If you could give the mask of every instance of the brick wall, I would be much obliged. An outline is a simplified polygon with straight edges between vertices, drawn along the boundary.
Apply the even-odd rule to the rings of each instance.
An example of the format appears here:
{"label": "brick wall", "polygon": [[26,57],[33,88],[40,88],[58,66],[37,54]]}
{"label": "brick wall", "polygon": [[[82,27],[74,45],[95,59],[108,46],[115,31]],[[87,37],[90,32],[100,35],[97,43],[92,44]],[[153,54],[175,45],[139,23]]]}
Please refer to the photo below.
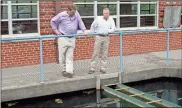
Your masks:
{"label": "brick wall", "polygon": [[[130,35],[132,34],[124,35],[123,38],[123,47],[122,45],[123,51],[123,55],[137,54],[141,53],[154,52],[161,51],[165,51],[166,49],[166,32],[157,32],[153,33],[148,33],[136,34]],[[182,32],[180,31],[178,32],[171,32],[170,35],[170,50],[179,49],[181,49],[182,47]],[[119,54],[119,36],[113,36],[110,38],[109,55],[110,56],[118,56]]]}
{"label": "brick wall", "polygon": [[47,2],[43,1],[40,1],[39,4],[40,19],[40,34],[43,35],[49,34],[53,34],[53,30],[51,29],[50,22],[51,18],[54,17],[55,13],[55,2],[53,1],[45,1]]}
{"label": "brick wall", "polygon": [[[3,68],[13,67],[24,66],[28,65],[39,64],[39,41],[32,40],[32,41],[10,42],[6,43],[2,43],[2,64],[1,64]],[[151,52],[162,51],[166,50],[166,33],[164,32],[159,32],[157,33],[147,33],[128,35],[124,35],[123,38],[123,55],[127,55],[134,54]],[[51,18],[55,15],[55,2],[51,1],[47,2],[40,2],[40,27],[41,35],[44,35],[53,34],[53,32],[50,26],[50,22]],[[82,38],[77,38],[76,46],[74,54],[74,60],[89,59],[90,59],[93,53],[94,39],[94,37],[86,37]],[[53,40],[44,40],[43,43],[43,57],[44,63],[49,63],[56,62],[56,50],[55,41]],[[182,49],[182,32],[172,32],[170,38],[170,49]],[[110,37],[109,51],[108,56],[118,56],[119,54],[119,36],[114,35]],[[160,2],[159,13],[160,16],[159,21],[159,27],[162,27],[162,22],[164,6],[166,6],[165,2]],[[61,11],[66,10],[65,5],[69,5],[73,3],[70,2],[61,2],[60,7],[61,5]]]}
{"label": "brick wall", "polygon": [[[26,65],[39,64],[39,41],[26,41],[22,42],[18,42],[4,43],[2,45],[2,67],[11,67],[22,66]],[[166,34],[165,32],[162,32],[158,33],[147,33],[131,35],[124,35],[123,38],[123,55],[152,52],[161,51],[165,51],[166,49]],[[90,59],[93,53],[94,39],[94,37],[86,37],[82,38],[77,38],[76,46],[74,54],[74,60],[89,59]],[[43,57],[44,63],[47,63],[56,62],[56,47],[53,40],[47,40],[43,41]],[[170,35],[170,49],[182,49],[182,32],[171,32]],[[119,54],[119,36],[111,36],[110,39],[109,51],[108,56],[118,56]]]}
{"label": "brick wall", "polygon": [[[52,17],[54,17],[56,13],[55,8],[55,1],[40,1],[39,7],[41,8],[39,9],[40,15],[40,34],[43,35],[53,34],[53,31],[50,25],[50,21]],[[66,10],[66,6],[70,5],[71,4],[73,3],[69,1],[62,1],[60,4],[60,11],[64,11]]]}

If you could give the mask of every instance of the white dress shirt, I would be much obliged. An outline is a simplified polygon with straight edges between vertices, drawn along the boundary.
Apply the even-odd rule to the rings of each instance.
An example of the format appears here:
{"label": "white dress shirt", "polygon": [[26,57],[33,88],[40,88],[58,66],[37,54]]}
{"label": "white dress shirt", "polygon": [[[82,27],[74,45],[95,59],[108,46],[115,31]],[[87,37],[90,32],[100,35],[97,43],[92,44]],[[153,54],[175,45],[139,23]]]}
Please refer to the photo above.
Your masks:
{"label": "white dress shirt", "polygon": [[106,21],[106,18],[105,20],[103,16],[98,16],[94,21],[91,26],[91,32],[98,33],[109,33],[114,32],[116,27],[115,28],[115,23],[112,17],[110,15],[109,17]]}

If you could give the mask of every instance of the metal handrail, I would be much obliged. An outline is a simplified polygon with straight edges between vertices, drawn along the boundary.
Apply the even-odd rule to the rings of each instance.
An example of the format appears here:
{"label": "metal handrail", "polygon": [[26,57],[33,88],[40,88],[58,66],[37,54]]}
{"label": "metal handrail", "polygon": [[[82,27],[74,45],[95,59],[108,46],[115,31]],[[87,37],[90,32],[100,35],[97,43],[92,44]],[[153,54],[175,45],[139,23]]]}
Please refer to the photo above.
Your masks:
{"label": "metal handrail", "polygon": [[[58,36],[54,35],[50,35],[34,36],[18,37],[14,38],[16,37],[10,38],[2,38],[1,41],[2,42],[17,40],[24,40],[39,39],[48,39],[52,38],[67,37],[79,37],[92,36],[101,35],[104,33],[91,33],[86,35],[82,34],[78,34],[64,35],[56,35]],[[122,31],[122,35],[123,34],[138,33],[143,32],[141,33],[146,32],[150,32],[165,31],[180,30],[182,30],[182,28],[164,28],[160,29],[154,29],[150,30],[152,29],[144,30],[129,30],[119,31],[111,33],[108,34],[120,34]]]}
{"label": "metal handrail", "polygon": [[[20,40],[27,40],[38,39],[40,42],[40,69],[41,83],[45,82],[44,81],[43,64],[43,51],[42,44],[43,46],[42,41],[44,39],[56,38],[69,37],[79,37],[92,36],[101,35],[104,33],[91,33],[86,35],[82,34],[78,34],[64,35],[50,35],[34,36],[19,37],[15,38],[2,38],[0,41],[1,43],[5,42],[9,42],[17,40],[17,41]],[[162,31],[166,31],[167,33],[166,40],[167,38],[166,43],[166,64],[168,67],[169,63],[169,47],[170,35],[170,31],[181,30],[182,30],[182,28],[164,28],[160,29],[146,30],[132,30],[122,31],[118,31],[111,33],[108,34],[119,34],[120,36],[120,72],[123,72],[123,59],[122,54],[123,56],[122,45],[122,38],[123,34],[138,33],[153,32]]]}

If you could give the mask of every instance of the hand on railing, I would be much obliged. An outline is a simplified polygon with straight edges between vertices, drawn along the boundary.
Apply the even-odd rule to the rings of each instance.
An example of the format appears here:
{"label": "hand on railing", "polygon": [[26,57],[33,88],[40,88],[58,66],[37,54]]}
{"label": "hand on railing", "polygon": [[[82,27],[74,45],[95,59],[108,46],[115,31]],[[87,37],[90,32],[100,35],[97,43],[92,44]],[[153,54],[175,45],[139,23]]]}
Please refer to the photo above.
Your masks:
{"label": "hand on railing", "polygon": [[87,30],[86,29],[83,33],[84,35],[88,35],[89,31]]}
{"label": "hand on railing", "polygon": [[[57,46],[58,44],[58,38],[55,38],[55,43],[53,44]],[[59,36],[63,34],[59,32],[56,32],[56,36]]]}
{"label": "hand on railing", "polygon": [[109,34],[109,32],[102,33],[106,36],[110,35]]}

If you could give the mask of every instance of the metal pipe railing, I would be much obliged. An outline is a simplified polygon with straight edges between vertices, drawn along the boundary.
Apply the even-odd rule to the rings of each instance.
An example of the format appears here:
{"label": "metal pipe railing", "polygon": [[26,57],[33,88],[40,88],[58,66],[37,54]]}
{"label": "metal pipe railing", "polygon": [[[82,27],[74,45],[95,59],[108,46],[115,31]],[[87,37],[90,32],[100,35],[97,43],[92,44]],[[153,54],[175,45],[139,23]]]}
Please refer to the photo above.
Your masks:
{"label": "metal pipe railing", "polygon": [[[2,42],[17,40],[25,40],[40,39],[47,39],[52,38],[67,37],[82,37],[86,35],[82,34],[72,34],[70,35],[62,35],[58,36],[52,35],[35,36],[18,37],[16,38],[2,38],[1,41]],[[164,29],[159,29],[145,30],[132,30],[122,31],[122,34],[138,33],[142,32],[140,33],[146,32],[150,32],[165,31],[178,30],[182,30],[182,28],[168,28],[166,29],[162,28]],[[102,33],[92,33],[87,35],[94,35],[92,36],[104,34]],[[111,33],[109,34],[120,34],[120,31]]]}
{"label": "metal pipe railing", "polygon": [[39,42],[40,42],[39,46],[40,44],[40,75],[41,83],[44,83],[44,78],[43,65],[43,52],[42,43],[42,39],[40,38]]}
{"label": "metal pipe railing", "polygon": [[[1,43],[6,42],[16,41],[23,40],[30,40],[35,39],[39,40],[40,44],[40,71],[40,75],[41,83],[45,82],[44,81],[43,63],[43,50],[42,45],[43,39],[57,38],[66,37],[85,37],[85,35],[83,34],[74,34],[70,35],[65,35],[55,36],[51,35],[43,36],[30,36],[14,38],[2,38],[1,41],[0,39]],[[169,28],[165,29],[161,29],[147,30],[136,30],[122,31],[110,33],[111,34],[119,34],[120,38],[120,72],[123,72],[123,58],[122,54],[123,56],[122,45],[122,40],[123,34],[139,33],[150,32],[166,31],[167,32],[166,39],[166,64],[168,67],[169,63],[169,49],[170,45],[169,47],[170,37],[170,31],[182,30],[182,28]],[[90,34],[87,35],[91,36],[101,35],[103,33],[94,33]]]}
{"label": "metal pipe railing", "polygon": [[168,29],[167,31],[166,44],[166,65],[169,66],[169,50],[170,38],[170,31]]}
{"label": "metal pipe railing", "polygon": [[120,32],[119,36],[120,34],[120,72],[123,72],[123,59],[122,54],[123,56],[122,45],[122,38],[123,32]]}

